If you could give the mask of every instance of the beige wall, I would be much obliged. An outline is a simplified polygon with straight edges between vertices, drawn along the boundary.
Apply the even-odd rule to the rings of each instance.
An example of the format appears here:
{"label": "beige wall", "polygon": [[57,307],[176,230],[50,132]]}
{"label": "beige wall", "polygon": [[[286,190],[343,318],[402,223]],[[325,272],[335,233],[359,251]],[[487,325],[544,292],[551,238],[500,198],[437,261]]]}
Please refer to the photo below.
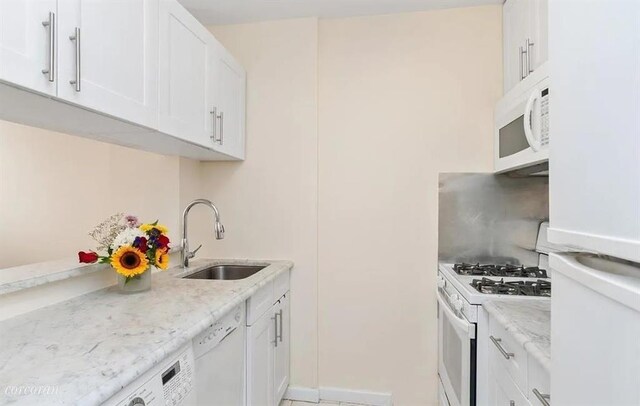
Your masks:
{"label": "beige wall", "polygon": [[205,254],[214,257],[236,257],[290,259],[296,263],[291,278],[292,345],[291,352],[292,380],[294,384],[312,387],[317,387],[317,121],[317,19],[297,19],[287,21],[237,25],[212,28],[215,35],[239,60],[247,71],[247,142],[246,161],[242,163],[210,163],[203,165],[204,195],[214,200],[220,210],[227,233],[223,241],[215,241],[210,230],[205,241]]}
{"label": "beige wall", "polygon": [[214,241],[209,231],[205,237],[207,254],[216,257],[278,257],[294,259],[292,318],[292,386],[318,386],[393,392],[395,405],[435,404],[436,350],[435,284],[437,249],[437,174],[441,171],[491,171],[493,106],[501,94],[501,7],[497,6],[371,17],[315,21],[311,19],[212,27],[214,33],[248,69],[247,160],[243,163],[215,163],[203,165],[204,193],[220,206],[228,232],[225,241]]}
{"label": "beige wall", "polygon": [[[87,235],[93,226],[111,214],[120,211],[138,214],[142,220],[154,221],[157,217],[169,227],[174,241],[178,242],[181,167],[197,162],[139,151],[86,139],[6,122],[0,122],[0,251],[0,269],[11,266],[74,257],[78,251],[94,248],[95,244]],[[182,187],[187,188],[190,183],[184,180]],[[149,177],[155,171],[157,176]]]}
{"label": "beige wall", "polygon": [[395,405],[436,404],[437,336],[435,286],[437,257],[438,171],[492,171],[493,107],[501,95],[501,15],[499,6],[490,6],[373,17],[327,20],[320,21],[319,48],[319,378],[322,386],[367,389],[393,393]]}

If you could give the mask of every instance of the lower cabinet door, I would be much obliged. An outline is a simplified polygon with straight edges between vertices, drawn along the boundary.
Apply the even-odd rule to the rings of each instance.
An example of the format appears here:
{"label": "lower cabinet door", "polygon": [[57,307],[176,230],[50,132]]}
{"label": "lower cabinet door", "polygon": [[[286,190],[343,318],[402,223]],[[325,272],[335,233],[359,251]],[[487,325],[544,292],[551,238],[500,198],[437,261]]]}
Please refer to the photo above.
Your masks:
{"label": "lower cabinet door", "polygon": [[275,306],[274,305],[276,317],[278,321],[277,328],[277,345],[275,348],[274,378],[274,396],[274,405],[278,406],[285,393],[289,383],[290,353],[290,314],[289,293],[285,293]]}
{"label": "lower cabinet door", "polygon": [[490,367],[489,376],[489,404],[493,406],[530,406],[530,403],[520,390],[512,379],[507,375],[506,371],[497,370],[494,368]]}
{"label": "lower cabinet door", "polygon": [[247,328],[247,406],[273,406],[274,392],[274,369],[276,330],[276,324],[277,320],[274,316],[274,307],[273,307]]}

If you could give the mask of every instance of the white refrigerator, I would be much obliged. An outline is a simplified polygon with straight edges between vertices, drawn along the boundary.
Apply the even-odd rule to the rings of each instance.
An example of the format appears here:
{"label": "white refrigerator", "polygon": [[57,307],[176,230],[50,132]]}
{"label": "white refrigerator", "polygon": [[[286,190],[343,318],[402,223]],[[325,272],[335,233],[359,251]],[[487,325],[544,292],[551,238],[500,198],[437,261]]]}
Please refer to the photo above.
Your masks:
{"label": "white refrigerator", "polygon": [[549,241],[571,247],[576,253],[552,255],[550,259],[553,280],[551,335],[552,358],[551,381],[551,403],[558,405],[640,405],[640,0],[549,0],[550,119],[550,218]]}

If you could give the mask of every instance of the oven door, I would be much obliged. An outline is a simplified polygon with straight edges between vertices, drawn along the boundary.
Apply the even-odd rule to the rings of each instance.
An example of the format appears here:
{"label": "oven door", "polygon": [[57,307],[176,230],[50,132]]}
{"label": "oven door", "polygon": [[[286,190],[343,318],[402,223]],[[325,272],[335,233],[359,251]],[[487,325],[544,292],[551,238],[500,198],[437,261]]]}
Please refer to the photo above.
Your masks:
{"label": "oven door", "polygon": [[476,331],[475,324],[468,321],[464,316],[456,314],[442,293],[439,289],[437,293],[438,307],[438,329],[439,333],[438,348],[438,372],[448,400],[451,406],[475,405],[475,380],[476,342],[475,337]]}

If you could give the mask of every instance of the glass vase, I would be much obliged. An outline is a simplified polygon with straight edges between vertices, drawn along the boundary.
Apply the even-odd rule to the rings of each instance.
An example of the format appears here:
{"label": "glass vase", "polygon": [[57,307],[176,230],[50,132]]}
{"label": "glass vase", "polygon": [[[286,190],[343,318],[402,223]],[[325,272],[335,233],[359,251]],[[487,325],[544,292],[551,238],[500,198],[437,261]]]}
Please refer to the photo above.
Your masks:
{"label": "glass vase", "polygon": [[142,292],[147,291],[151,289],[152,272],[150,266],[146,271],[141,274],[128,278],[124,276],[119,274],[117,275],[118,281],[118,285],[120,293],[126,294]]}

